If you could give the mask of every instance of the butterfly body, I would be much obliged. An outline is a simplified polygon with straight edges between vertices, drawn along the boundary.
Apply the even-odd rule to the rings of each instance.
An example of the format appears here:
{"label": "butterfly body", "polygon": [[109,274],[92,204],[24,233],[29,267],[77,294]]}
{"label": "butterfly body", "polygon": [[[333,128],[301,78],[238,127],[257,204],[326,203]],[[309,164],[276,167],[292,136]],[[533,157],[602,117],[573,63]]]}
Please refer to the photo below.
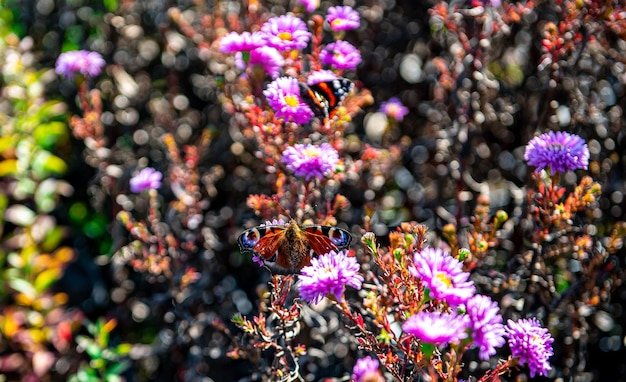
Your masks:
{"label": "butterfly body", "polygon": [[266,264],[281,269],[294,272],[310,264],[311,257],[325,254],[332,250],[336,251],[348,247],[351,240],[350,233],[340,228],[328,226],[310,225],[301,227],[292,219],[288,224],[280,225],[269,225],[252,228],[245,231],[240,235],[237,241],[242,252],[251,252],[263,259]]}
{"label": "butterfly body", "polygon": [[308,85],[300,82],[301,94],[304,101],[312,110],[317,117],[325,121],[334,116],[336,109],[347,96],[354,89],[354,83],[346,78],[339,78],[329,81],[321,82],[316,84]]}

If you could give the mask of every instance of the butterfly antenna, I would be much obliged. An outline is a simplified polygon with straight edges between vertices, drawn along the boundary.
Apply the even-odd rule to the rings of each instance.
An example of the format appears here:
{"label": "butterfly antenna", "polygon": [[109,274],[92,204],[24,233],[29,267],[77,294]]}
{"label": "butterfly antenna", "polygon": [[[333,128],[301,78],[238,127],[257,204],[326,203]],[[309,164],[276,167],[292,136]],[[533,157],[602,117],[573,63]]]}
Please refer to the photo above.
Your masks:
{"label": "butterfly antenna", "polygon": [[292,220],[293,219],[289,210],[285,209],[282,205],[278,196],[279,195],[273,195],[272,198],[273,202],[275,203],[280,214],[284,215],[285,216],[290,220]]}

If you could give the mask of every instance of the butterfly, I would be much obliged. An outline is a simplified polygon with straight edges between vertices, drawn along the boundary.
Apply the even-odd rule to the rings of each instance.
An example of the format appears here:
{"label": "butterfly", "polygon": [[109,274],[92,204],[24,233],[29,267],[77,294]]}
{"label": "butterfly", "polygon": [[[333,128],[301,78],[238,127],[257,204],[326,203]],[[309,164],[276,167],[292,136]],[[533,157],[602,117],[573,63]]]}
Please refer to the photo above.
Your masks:
{"label": "butterfly", "polygon": [[334,116],[335,110],[353,89],[355,85],[352,81],[344,78],[340,78],[311,85],[307,85],[303,83],[299,83],[302,97],[304,102],[309,106],[317,117],[325,121]]}
{"label": "butterfly", "polygon": [[236,239],[242,252],[250,252],[262,258],[266,264],[278,269],[293,272],[299,271],[303,267],[309,265],[312,257],[325,254],[332,250],[335,251],[349,247],[352,238],[350,233],[343,229],[329,226],[313,225],[300,226],[292,219],[288,224],[276,225],[265,225],[246,230]]}

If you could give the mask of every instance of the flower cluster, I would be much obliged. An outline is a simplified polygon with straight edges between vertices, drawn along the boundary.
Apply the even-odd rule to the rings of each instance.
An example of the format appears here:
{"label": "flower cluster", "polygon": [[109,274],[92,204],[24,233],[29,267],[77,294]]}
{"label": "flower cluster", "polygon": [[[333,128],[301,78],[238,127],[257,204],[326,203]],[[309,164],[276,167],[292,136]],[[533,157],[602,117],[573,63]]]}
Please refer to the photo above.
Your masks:
{"label": "flower cluster", "polygon": [[524,159],[532,166],[536,167],[536,171],[540,171],[546,169],[553,174],[579,169],[587,169],[589,161],[589,150],[587,144],[581,137],[565,132],[551,132],[537,136],[529,142],[524,155]]}
{"label": "flower cluster", "polygon": [[74,78],[76,75],[80,74],[86,78],[92,78],[98,76],[106,64],[106,63],[100,54],[96,52],[81,50],[77,51],[70,51],[60,54],[56,62],[56,73],[70,79]]}
{"label": "flower cluster", "polygon": [[530,319],[522,319],[516,322],[509,320],[506,327],[506,334],[513,357],[519,358],[520,362],[528,364],[531,377],[538,375],[546,376],[551,367],[548,360],[553,354],[552,344],[555,340],[550,334],[547,329],[543,328],[540,323],[535,317]]}

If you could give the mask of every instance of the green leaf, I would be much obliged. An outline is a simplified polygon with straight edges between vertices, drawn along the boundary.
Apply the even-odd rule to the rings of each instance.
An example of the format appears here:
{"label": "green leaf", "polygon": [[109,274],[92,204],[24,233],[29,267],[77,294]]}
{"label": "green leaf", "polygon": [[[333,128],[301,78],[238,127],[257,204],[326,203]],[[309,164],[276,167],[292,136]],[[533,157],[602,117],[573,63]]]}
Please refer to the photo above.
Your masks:
{"label": "green leaf", "polygon": [[25,280],[21,279],[14,279],[9,281],[9,286],[16,291],[22,293],[31,299],[34,299],[36,295],[36,290],[31,283]]}
{"label": "green leaf", "polygon": [[60,158],[44,150],[38,152],[33,160],[32,166],[33,170],[40,179],[46,178],[50,175],[63,175],[67,170],[67,164]]}
{"label": "green leaf", "polygon": [[127,355],[130,351],[132,348],[132,344],[126,343],[122,343],[115,348],[115,352],[119,355]]}
{"label": "green leaf", "polygon": [[51,268],[45,270],[38,275],[35,280],[34,285],[35,289],[40,293],[48,290],[51,285],[60,278],[62,271],[58,268]]}
{"label": "green leaf", "polygon": [[117,10],[118,6],[118,1],[116,0],[103,0],[103,3],[106,9],[111,12],[115,12]]}
{"label": "green leaf", "polygon": [[36,127],[33,134],[35,141],[39,146],[49,150],[54,148],[55,144],[62,141],[67,139],[68,137],[67,129],[65,124],[61,122],[51,122],[49,123],[41,124]]}
{"label": "green leaf", "polygon": [[105,374],[107,376],[118,376],[124,372],[129,366],[129,362],[127,361],[123,361],[121,362],[117,362],[110,366],[107,370]]}
{"label": "green leaf", "polygon": [[18,161],[14,159],[8,159],[0,162],[0,176],[4,176],[13,175],[17,173],[17,167]]}

